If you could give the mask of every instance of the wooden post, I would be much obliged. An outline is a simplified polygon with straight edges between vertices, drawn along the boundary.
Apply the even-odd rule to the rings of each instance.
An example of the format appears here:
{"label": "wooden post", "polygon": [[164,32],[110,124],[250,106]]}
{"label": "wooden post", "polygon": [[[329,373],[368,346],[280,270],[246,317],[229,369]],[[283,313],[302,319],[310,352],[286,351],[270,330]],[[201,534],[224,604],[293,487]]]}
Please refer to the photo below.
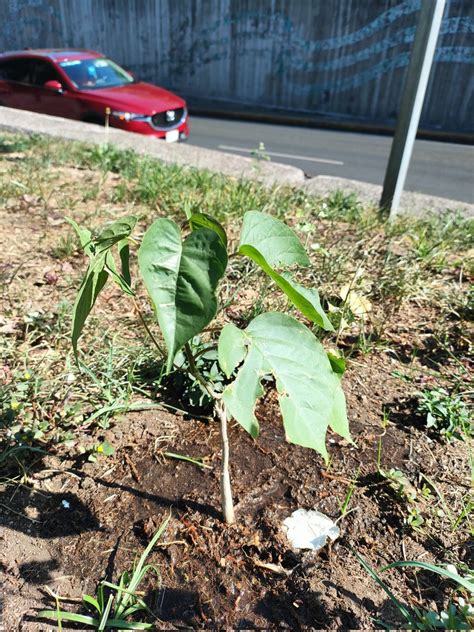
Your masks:
{"label": "wooden post", "polygon": [[446,0],[422,0],[412,51],[401,101],[400,109],[385,176],[380,208],[388,210],[390,219],[394,218],[398,211],[401,195],[404,187],[415,140],[438,37]]}

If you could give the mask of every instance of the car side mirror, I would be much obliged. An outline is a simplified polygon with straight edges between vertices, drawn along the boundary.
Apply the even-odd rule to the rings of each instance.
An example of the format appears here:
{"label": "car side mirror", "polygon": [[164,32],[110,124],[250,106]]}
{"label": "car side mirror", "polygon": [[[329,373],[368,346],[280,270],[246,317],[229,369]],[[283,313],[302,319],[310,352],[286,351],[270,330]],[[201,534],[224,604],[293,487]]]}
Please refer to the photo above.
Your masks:
{"label": "car side mirror", "polygon": [[59,93],[63,93],[63,88],[60,82],[56,80],[49,80],[43,84],[43,88]]}

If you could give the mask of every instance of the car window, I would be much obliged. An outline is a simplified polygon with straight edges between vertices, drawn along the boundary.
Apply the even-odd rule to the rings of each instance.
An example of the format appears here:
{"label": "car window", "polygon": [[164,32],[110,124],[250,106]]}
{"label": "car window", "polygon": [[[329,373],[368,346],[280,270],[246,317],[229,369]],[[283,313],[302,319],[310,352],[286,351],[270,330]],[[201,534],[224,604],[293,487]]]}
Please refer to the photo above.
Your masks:
{"label": "car window", "polygon": [[30,66],[29,83],[36,86],[43,86],[48,81],[55,80],[60,82],[60,78],[54,67],[48,61],[32,59]]}
{"label": "car window", "polygon": [[123,69],[110,60],[102,58],[95,59],[77,60],[71,60],[58,63],[66,73],[75,86],[81,89],[96,89],[114,87],[129,84],[134,82],[133,77]]}
{"label": "car window", "polygon": [[0,63],[0,78],[4,80],[25,83],[29,83],[29,76],[31,60],[26,58],[19,58],[5,61]]}

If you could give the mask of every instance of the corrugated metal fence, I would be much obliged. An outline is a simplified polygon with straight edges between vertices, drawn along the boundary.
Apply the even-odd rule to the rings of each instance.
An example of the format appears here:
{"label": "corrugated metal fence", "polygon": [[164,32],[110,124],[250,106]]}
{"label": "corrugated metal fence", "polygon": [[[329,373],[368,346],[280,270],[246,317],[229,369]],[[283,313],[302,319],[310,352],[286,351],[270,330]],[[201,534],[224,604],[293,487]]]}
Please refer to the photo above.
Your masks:
{"label": "corrugated metal fence", "polygon": [[[273,108],[284,112],[326,117],[335,120],[391,124],[396,116],[421,0],[34,0],[0,0],[0,49],[8,50],[26,47],[85,47],[102,51],[146,80],[158,83],[210,108]],[[472,131],[474,127],[474,0],[448,0],[421,123],[422,127],[450,131]]]}

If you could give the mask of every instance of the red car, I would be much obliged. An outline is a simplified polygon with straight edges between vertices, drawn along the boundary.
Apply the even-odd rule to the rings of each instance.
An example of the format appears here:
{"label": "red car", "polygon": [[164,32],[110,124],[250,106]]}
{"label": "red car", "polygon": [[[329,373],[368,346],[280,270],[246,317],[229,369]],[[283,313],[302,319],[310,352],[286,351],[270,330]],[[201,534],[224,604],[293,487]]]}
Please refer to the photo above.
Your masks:
{"label": "red car", "polygon": [[40,49],[0,53],[0,105],[89,122],[104,124],[108,116],[110,126],[133,132],[164,138],[170,142],[186,139],[189,134],[188,115],[185,101],[167,90],[151,84],[138,81],[128,72],[100,53],[88,50]]}

